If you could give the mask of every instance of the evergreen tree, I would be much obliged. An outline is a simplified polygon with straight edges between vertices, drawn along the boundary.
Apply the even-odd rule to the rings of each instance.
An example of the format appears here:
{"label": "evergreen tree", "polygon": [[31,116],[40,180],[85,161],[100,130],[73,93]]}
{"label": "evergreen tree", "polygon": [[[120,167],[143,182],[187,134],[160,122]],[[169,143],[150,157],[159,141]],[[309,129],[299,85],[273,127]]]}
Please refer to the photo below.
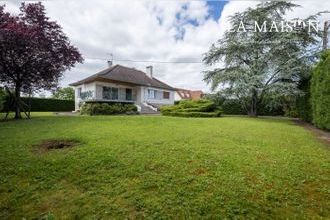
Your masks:
{"label": "evergreen tree", "polygon": [[[211,85],[212,90],[216,90],[220,86],[222,86],[221,92],[231,97],[239,98],[242,105],[249,115],[253,116],[257,116],[258,112],[258,107],[267,95],[269,100],[279,100],[284,96],[295,96],[299,94],[299,90],[297,85],[301,77],[310,73],[311,64],[316,60],[315,52],[320,38],[320,32],[300,22],[292,23],[292,31],[285,26],[284,32],[280,26],[276,27],[272,26],[272,22],[279,24],[286,21],[285,18],[286,12],[294,9],[298,5],[288,2],[271,1],[263,4],[259,4],[256,8],[249,8],[243,12],[234,14],[229,20],[233,29],[225,32],[224,37],[211,46],[210,50],[206,53],[203,60],[206,64],[211,66],[222,62],[225,67],[211,70],[204,73],[204,80]],[[302,20],[306,24],[310,21],[316,21],[318,14]],[[267,25],[267,31],[262,25],[265,21]],[[256,21],[259,26],[256,27]]]}

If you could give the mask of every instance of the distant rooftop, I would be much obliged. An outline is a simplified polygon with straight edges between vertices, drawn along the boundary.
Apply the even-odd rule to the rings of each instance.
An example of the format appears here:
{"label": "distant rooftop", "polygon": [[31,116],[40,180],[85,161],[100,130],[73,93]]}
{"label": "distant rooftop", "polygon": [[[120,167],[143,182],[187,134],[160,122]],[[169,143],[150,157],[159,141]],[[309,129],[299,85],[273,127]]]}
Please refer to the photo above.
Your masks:
{"label": "distant rooftop", "polygon": [[199,90],[190,90],[186,89],[176,88],[176,91],[180,97],[180,98],[185,99],[197,100],[202,98],[203,94],[204,94],[203,91]]}

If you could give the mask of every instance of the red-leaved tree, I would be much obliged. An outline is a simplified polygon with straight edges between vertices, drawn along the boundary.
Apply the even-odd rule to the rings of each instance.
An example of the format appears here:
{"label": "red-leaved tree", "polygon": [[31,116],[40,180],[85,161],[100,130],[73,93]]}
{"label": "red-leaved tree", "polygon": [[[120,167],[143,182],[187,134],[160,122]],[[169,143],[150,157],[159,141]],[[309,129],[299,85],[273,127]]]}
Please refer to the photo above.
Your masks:
{"label": "red-leaved tree", "polygon": [[78,62],[83,62],[82,57],[77,48],[70,44],[68,37],[64,34],[60,25],[53,21],[50,21],[45,12],[45,7],[40,3],[23,4],[23,2],[20,8],[21,14],[15,15],[5,12],[5,6],[0,6],[0,83],[14,90],[15,103],[15,118],[21,118],[21,113],[20,94],[43,89],[49,90],[54,88],[58,85],[58,81],[65,71],[73,67]]}

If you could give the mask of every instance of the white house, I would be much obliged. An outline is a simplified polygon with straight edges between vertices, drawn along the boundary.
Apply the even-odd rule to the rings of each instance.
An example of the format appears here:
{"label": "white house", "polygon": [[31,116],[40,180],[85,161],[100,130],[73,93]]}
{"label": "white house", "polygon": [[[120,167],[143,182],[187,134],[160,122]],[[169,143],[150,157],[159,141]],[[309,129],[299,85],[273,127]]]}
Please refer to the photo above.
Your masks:
{"label": "white house", "polygon": [[110,102],[130,103],[135,104],[140,112],[145,113],[156,113],[162,105],[174,105],[174,97],[175,89],[168,85],[153,77],[153,70],[151,65],[146,68],[146,73],[139,70],[118,65],[114,65],[100,72],[77,82],[69,84],[75,88],[75,110],[78,111],[81,103],[89,102],[112,103]]}

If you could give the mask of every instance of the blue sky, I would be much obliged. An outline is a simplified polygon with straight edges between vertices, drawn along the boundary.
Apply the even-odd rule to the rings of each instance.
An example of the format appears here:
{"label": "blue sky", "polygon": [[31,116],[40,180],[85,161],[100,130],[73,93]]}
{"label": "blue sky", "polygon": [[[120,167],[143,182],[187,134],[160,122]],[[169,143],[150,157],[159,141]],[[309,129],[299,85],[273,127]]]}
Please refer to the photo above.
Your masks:
{"label": "blue sky", "polygon": [[[178,40],[183,40],[185,35],[185,30],[184,25],[189,24],[190,24],[197,27],[202,24],[195,18],[191,18],[185,19],[186,14],[187,10],[189,9],[188,4],[181,5],[182,11],[176,13],[175,16],[177,20],[183,20],[183,22],[179,22],[176,27],[177,29],[177,34],[175,35],[175,39]],[[229,3],[226,1],[205,1],[206,3],[206,7],[208,8],[207,13],[205,18],[206,20],[211,19],[217,22],[220,18],[221,17],[221,13],[226,3]],[[157,17],[158,20],[161,25],[163,21],[161,18]],[[185,15],[184,16],[181,14],[185,14]]]}
{"label": "blue sky", "polygon": [[221,18],[221,13],[225,5],[226,4],[229,2],[225,1],[207,1],[207,5],[209,6],[210,10],[210,16],[215,20],[219,20],[220,16]]}

